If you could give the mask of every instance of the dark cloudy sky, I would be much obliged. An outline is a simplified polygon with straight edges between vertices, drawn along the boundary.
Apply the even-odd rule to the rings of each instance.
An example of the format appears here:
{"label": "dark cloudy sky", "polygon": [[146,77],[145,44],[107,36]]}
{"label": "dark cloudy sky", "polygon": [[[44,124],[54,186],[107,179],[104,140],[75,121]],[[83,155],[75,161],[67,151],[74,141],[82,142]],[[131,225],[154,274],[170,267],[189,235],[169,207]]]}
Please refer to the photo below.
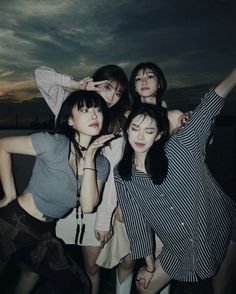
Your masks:
{"label": "dark cloudy sky", "polygon": [[148,60],[155,62],[163,69],[167,77],[170,89],[202,84],[219,80],[236,64],[236,0],[65,0],[1,0],[0,5],[1,16],[0,21],[0,101],[6,101],[27,100],[33,97],[39,96],[34,81],[33,70],[40,65],[46,65],[79,78],[91,74],[99,67],[105,64],[114,63],[123,67],[128,75],[136,63]]}

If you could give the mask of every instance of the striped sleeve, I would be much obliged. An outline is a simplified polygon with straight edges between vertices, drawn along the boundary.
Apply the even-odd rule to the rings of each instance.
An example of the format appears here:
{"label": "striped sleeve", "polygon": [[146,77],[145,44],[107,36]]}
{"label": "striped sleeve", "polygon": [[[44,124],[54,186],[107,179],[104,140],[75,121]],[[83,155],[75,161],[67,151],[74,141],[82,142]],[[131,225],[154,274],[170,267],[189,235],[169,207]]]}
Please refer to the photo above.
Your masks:
{"label": "striped sleeve", "polygon": [[151,230],[144,217],[135,199],[131,197],[124,182],[119,175],[116,167],[114,170],[114,177],[117,194],[118,201],[122,211],[125,225],[130,243],[131,258],[134,259],[144,258],[145,257],[153,254],[153,245],[152,241],[153,236]]}
{"label": "striped sleeve", "polygon": [[41,66],[35,70],[35,80],[40,91],[43,97],[54,114],[56,118],[60,110],[62,104],[69,94],[69,91],[65,88],[69,88],[70,82],[72,78],[69,76],[58,73],[54,70],[54,69],[43,66]]}
{"label": "striped sleeve", "polygon": [[123,148],[124,136],[116,139],[111,142],[108,146],[104,147],[102,151],[104,156],[109,160],[110,164],[110,172],[103,191],[102,200],[97,210],[95,226],[95,230],[100,230],[109,231],[111,223],[112,215],[114,211],[117,206],[117,195],[115,187],[113,172],[113,169],[120,160]]}
{"label": "striped sleeve", "polygon": [[204,97],[201,102],[193,112],[193,113],[183,130],[178,133],[177,136],[181,141],[183,143],[190,148],[194,150],[198,152],[200,151],[195,147],[198,146],[202,150],[204,150],[208,139],[211,133],[212,129],[214,125],[215,119],[219,114],[224,105],[225,99],[219,96],[215,91],[211,89]]}

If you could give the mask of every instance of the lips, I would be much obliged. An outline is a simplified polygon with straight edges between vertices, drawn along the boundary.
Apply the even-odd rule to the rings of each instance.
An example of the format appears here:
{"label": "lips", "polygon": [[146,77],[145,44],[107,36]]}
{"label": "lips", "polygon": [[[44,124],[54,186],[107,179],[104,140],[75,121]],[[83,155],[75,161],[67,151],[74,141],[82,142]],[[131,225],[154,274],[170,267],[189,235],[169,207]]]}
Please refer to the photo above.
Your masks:
{"label": "lips", "polygon": [[99,123],[98,122],[94,122],[90,124],[89,127],[95,127],[95,128],[99,127]]}
{"label": "lips", "polygon": [[149,90],[149,87],[142,87],[141,89],[142,91],[145,90]]}
{"label": "lips", "polygon": [[146,144],[135,142],[135,145],[139,148],[143,148],[145,145]]}

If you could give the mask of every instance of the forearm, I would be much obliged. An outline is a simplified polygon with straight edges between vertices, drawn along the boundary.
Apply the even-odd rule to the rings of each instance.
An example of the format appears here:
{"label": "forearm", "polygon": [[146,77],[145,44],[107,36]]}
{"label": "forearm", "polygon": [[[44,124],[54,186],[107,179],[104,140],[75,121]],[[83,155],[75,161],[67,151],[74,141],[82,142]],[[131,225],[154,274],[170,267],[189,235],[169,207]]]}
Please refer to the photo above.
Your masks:
{"label": "forearm", "polygon": [[99,192],[97,182],[96,172],[94,159],[92,160],[85,160],[85,163],[83,171],[83,178],[80,191],[80,202],[81,208],[84,213],[91,213],[97,204],[99,200]]}
{"label": "forearm", "polygon": [[153,255],[148,255],[150,256],[146,256],[145,259],[146,263],[146,267],[145,267],[148,272],[154,272],[155,268],[154,257]]}
{"label": "forearm", "polygon": [[0,150],[0,177],[4,193],[4,197],[0,202],[0,207],[4,206],[14,199],[16,198],[16,192],[14,180],[13,176],[12,167],[11,155],[8,153],[2,150]]}
{"label": "forearm", "polygon": [[70,93],[69,88],[72,79],[70,76],[57,73],[54,69],[42,66],[42,67],[37,68],[35,71],[35,80],[42,95],[48,105],[53,113],[57,116],[60,110],[62,104],[69,94]]}
{"label": "forearm", "polygon": [[215,92],[220,96],[224,98],[228,95],[235,86],[236,84],[236,67],[215,89]]}
{"label": "forearm", "polygon": [[[97,210],[95,226],[96,231],[97,230],[109,230],[111,225],[112,214],[117,206],[117,202],[116,191],[112,171],[105,185],[105,186],[102,197],[102,200]],[[113,180],[111,182],[111,176]]]}
{"label": "forearm", "polygon": [[124,138],[120,137],[112,141],[110,145],[103,148],[103,153],[110,162],[110,173],[104,188],[102,200],[97,210],[95,229],[100,230],[109,230],[111,223],[112,216],[114,211],[117,206],[117,195],[114,181],[113,170],[114,166],[118,163],[121,158],[122,154]]}

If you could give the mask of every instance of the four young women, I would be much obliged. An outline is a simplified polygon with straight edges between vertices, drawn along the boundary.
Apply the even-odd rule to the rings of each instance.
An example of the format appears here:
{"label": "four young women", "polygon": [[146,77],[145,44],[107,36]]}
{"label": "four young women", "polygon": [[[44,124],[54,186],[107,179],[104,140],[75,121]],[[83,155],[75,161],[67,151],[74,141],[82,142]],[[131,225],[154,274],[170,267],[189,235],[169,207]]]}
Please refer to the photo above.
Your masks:
{"label": "four young women", "polygon": [[[139,286],[142,292],[146,288],[152,277],[154,269],[154,264],[152,244],[152,238],[150,232],[151,227],[159,236],[164,244],[160,259],[166,256],[167,262],[173,257],[173,252],[164,254],[168,237],[162,236],[169,227],[166,221],[167,228],[161,224],[157,231],[154,215],[150,223],[146,219],[146,215],[142,216],[142,211],[136,210],[138,200],[133,197],[132,188],[129,187],[128,192],[123,190],[126,184],[133,182],[126,179],[133,179],[133,169],[146,175],[147,181],[152,182],[151,188],[161,186],[166,177],[172,186],[176,190],[176,179],[170,174],[169,170],[172,165],[166,148],[166,154],[163,148],[171,132],[185,122],[185,118],[179,110],[167,112],[165,103],[162,99],[166,89],[166,80],[161,70],[154,63],[144,63],[138,65],[132,72],[130,82],[131,94],[134,101],[134,113],[129,117],[128,132],[129,143],[126,148],[123,159],[118,166],[118,171],[115,172],[117,189],[131,243],[131,248],[127,247],[115,261],[107,262],[113,265],[119,263],[120,259],[126,257],[118,273],[117,293],[129,293],[132,280],[130,274],[134,268],[128,254],[131,249],[132,257],[146,256],[147,267],[141,270],[138,276]],[[124,126],[125,118],[128,114],[129,100],[127,93],[127,79],[121,68],[111,65],[99,69],[95,74],[93,79],[89,77],[77,82],[70,77],[56,73],[53,69],[42,67],[36,70],[36,80],[40,90],[53,112],[57,115],[63,102],[72,90],[78,89],[95,90],[103,97],[109,108],[110,119],[111,123],[109,131],[115,133],[120,132]],[[76,229],[76,223],[80,222],[80,233],[82,232],[81,228],[85,225],[85,234],[77,236],[77,240],[82,244],[86,270],[92,283],[92,293],[97,293],[99,284],[99,273],[96,261],[101,249],[110,238],[112,234],[111,227],[112,214],[117,203],[116,194],[114,184],[113,173],[110,173],[108,181],[104,191],[102,201],[95,215],[86,215],[81,204],[80,219],[76,219],[73,213],[65,220],[58,222],[57,235],[62,238],[68,243],[74,243],[75,230],[69,230],[72,234],[66,237],[64,233],[72,221]],[[112,168],[120,161],[123,148],[123,135],[111,142],[109,146],[103,148],[103,152],[109,160]],[[172,277],[168,272],[166,273],[158,262],[157,270],[158,281],[153,280],[148,288],[149,293],[157,291]],[[132,232],[132,221],[137,221],[136,216],[140,216],[140,229],[143,233],[138,236],[140,244],[136,249],[133,242],[137,242],[136,238],[132,239],[138,232]],[[197,201],[193,196],[194,200],[190,201],[189,208],[195,213],[194,220],[187,214],[190,219],[191,225],[198,227],[198,221],[194,223],[198,215],[194,210]],[[175,206],[170,206],[170,212],[175,212],[180,219],[177,198]],[[129,203],[124,193],[131,193],[129,199],[135,207],[134,211],[129,211]],[[191,257],[185,267],[185,271],[192,270]],[[142,182],[138,183],[140,191],[146,187],[141,176]],[[178,267],[176,259],[175,262],[169,262],[175,271]],[[167,146],[180,134],[185,131],[181,131],[171,138]],[[167,204],[165,197],[160,193],[164,208]],[[175,156],[174,164],[178,167],[172,169],[176,171],[180,167]],[[194,232],[191,240],[193,245],[198,234]],[[181,280],[196,279],[196,274],[188,277]],[[92,233],[95,222],[95,216],[97,218],[95,234]],[[181,222],[179,229],[185,229],[185,223]],[[150,188],[150,197],[157,192]],[[118,209],[118,215],[122,221],[122,212]],[[165,221],[169,219],[161,209]],[[204,148],[204,137],[199,148]],[[151,204],[147,202],[147,212]],[[142,106],[142,103],[154,105]],[[181,213],[187,213],[183,207]],[[122,290],[122,282],[126,283]],[[123,188],[118,184],[122,181]],[[191,140],[196,143],[195,148],[199,142]],[[147,228],[143,231],[143,224]],[[190,249],[187,255],[192,254]],[[134,215],[134,219],[128,216]],[[125,228],[122,234],[126,234]],[[197,212],[200,207],[196,206]],[[153,165],[154,161],[159,163]],[[159,279],[161,273],[163,278]],[[149,255],[145,255],[148,250]],[[101,261],[102,266],[105,261]]]}

